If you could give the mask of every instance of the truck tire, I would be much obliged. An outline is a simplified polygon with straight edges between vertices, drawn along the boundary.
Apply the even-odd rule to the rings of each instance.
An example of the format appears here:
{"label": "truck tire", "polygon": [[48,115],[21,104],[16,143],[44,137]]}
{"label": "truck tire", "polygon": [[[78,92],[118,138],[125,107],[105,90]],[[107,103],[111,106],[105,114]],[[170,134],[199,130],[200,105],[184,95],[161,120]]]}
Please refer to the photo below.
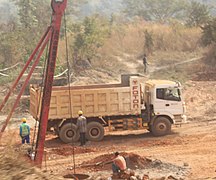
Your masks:
{"label": "truck tire", "polygon": [[169,134],[171,130],[171,122],[165,117],[159,117],[156,119],[155,120],[153,124],[152,129],[151,129],[154,136],[163,136]]}
{"label": "truck tire", "polygon": [[104,135],[104,129],[102,125],[100,123],[96,122],[91,122],[87,124],[87,129],[86,138],[91,141],[99,141],[103,139]]}
{"label": "truck tire", "polygon": [[75,124],[67,123],[63,125],[60,129],[59,134],[59,138],[65,143],[69,143],[73,142],[78,141],[79,137],[79,133],[77,132],[77,128]]}

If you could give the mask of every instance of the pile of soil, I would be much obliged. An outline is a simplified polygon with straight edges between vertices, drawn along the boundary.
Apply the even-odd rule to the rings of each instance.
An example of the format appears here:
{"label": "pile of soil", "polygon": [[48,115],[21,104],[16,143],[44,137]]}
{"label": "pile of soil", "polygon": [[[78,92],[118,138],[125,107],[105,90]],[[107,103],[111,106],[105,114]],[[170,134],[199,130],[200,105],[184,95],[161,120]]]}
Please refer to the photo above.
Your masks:
{"label": "pile of soil", "polygon": [[43,179],[47,180],[56,179],[61,179],[57,177],[54,178],[54,176],[49,174],[49,175],[42,172],[38,169],[34,167],[23,158],[19,157],[16,152],[8,152],[7,150],[7,153],[2,151],[0,154],[0,174],[1,180],[15,179],[19,180],[20,179],[25,180],[29,179],[33,180],[36,179]]}
{"label": "pile of soil", "polygon": [[67,156],[72,155],[74,154],[72,153],[77,154],[87,153],[94,152],[94,150],[89,148],[73,147],[63,147],[59,148],[55,148],[50,151],[51,154],[55,154],[63,156]]}
{"label": "pile of soil", "polygon": [[[136,176],[142,177],[146,175],[150,177],[150,179],[166,179],[166,177],[172,177],[172,179],[183,179],[188,175],[189,171],[189,170],[188,166],[183,166],[185,167],[178,166],[168,163],[163,162],[159,160],[154,160],[131,153],[122,152],[121,155],[125,157],[128,169],[130,169],[134,172]],[[81,168],[85,168],[86,171],[91,172],[91,177],[90,179],[107,179],[109,175],[112,172],[111,163],[107,164],[106,163],[111,161],[114,157],[114,155],[112,154],[105,154],[97,157],[89,161],[87,161],[83,162],[80,166]],[[102,177],[103,174],[103,178]]]}
{"label": "pile of soil", "polygon": [[[89,161],[86,161],[81,164],[81,167],[85,167],[90,170],[93,171],[98,171],[111,170],[111,163],[113,162],[109,162],[113,159],[114,159],[114,154],[103,154],[105,155],[101,155]],[[126,159],[127,167],[133,170],[138,168],[141,169],[145,168],[150,162],[147,158],[139,156],[139,155],[132,153],[128,153],[124,152],[119,155],[121,155]]]}

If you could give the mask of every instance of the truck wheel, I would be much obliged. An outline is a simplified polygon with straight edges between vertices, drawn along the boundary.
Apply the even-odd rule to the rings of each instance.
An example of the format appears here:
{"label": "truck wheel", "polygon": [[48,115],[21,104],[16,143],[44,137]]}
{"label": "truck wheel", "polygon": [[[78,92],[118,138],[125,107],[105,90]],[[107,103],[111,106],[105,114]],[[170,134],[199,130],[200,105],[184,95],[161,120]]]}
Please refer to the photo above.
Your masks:
{"label": "truck wheel", "polygon": [[171,123],[167,118],[163,117],[158,117],[154,122],[151,130],[152,130],[153,135],[156,136],[163,136],[169,134],[171,130]]}
{"label": "truck wheel", "polygon": [[99,141],[103,139],[104,135],[104,129],[102,125],[100,123],[96,122],[91,122],[87,124],[87,129],[86,138],[91,141]]}
{"label": "truck wheel", "polygon": [[67,123],[63,125],[60,129],[59,133],[59,137],[62,141],[66,143],[70,143],[73,142],[78,141],[79,137],[79,133],[77,132],[77,128],[75,124]]}

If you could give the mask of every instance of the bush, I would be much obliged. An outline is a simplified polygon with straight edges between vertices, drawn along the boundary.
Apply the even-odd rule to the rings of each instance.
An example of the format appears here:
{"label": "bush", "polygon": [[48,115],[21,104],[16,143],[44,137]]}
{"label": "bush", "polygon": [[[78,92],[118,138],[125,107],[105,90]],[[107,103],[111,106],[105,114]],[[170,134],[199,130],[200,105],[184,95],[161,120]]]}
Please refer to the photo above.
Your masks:
{"label": "bush", "polygon": [[204,46],[207,46],[213,44],[211,43],[216,43],[216,18],[210,20],[204,25],[206,26],[202,27],[202,42]]}

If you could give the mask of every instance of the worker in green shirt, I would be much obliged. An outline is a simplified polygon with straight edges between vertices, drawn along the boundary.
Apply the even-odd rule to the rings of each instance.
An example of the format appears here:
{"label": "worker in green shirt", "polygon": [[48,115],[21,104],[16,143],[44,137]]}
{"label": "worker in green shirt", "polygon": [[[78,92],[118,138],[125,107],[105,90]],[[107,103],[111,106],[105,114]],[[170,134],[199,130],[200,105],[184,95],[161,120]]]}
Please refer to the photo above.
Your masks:
{"label": "worker in green shirt", "polygon": [[30,142],[30,128],[28,124],[26,122],[26,118],[22,118],[22,124],[20,126],[20,136],[22,140],[22,144],[26,144],[25,143],[29,144]]}

